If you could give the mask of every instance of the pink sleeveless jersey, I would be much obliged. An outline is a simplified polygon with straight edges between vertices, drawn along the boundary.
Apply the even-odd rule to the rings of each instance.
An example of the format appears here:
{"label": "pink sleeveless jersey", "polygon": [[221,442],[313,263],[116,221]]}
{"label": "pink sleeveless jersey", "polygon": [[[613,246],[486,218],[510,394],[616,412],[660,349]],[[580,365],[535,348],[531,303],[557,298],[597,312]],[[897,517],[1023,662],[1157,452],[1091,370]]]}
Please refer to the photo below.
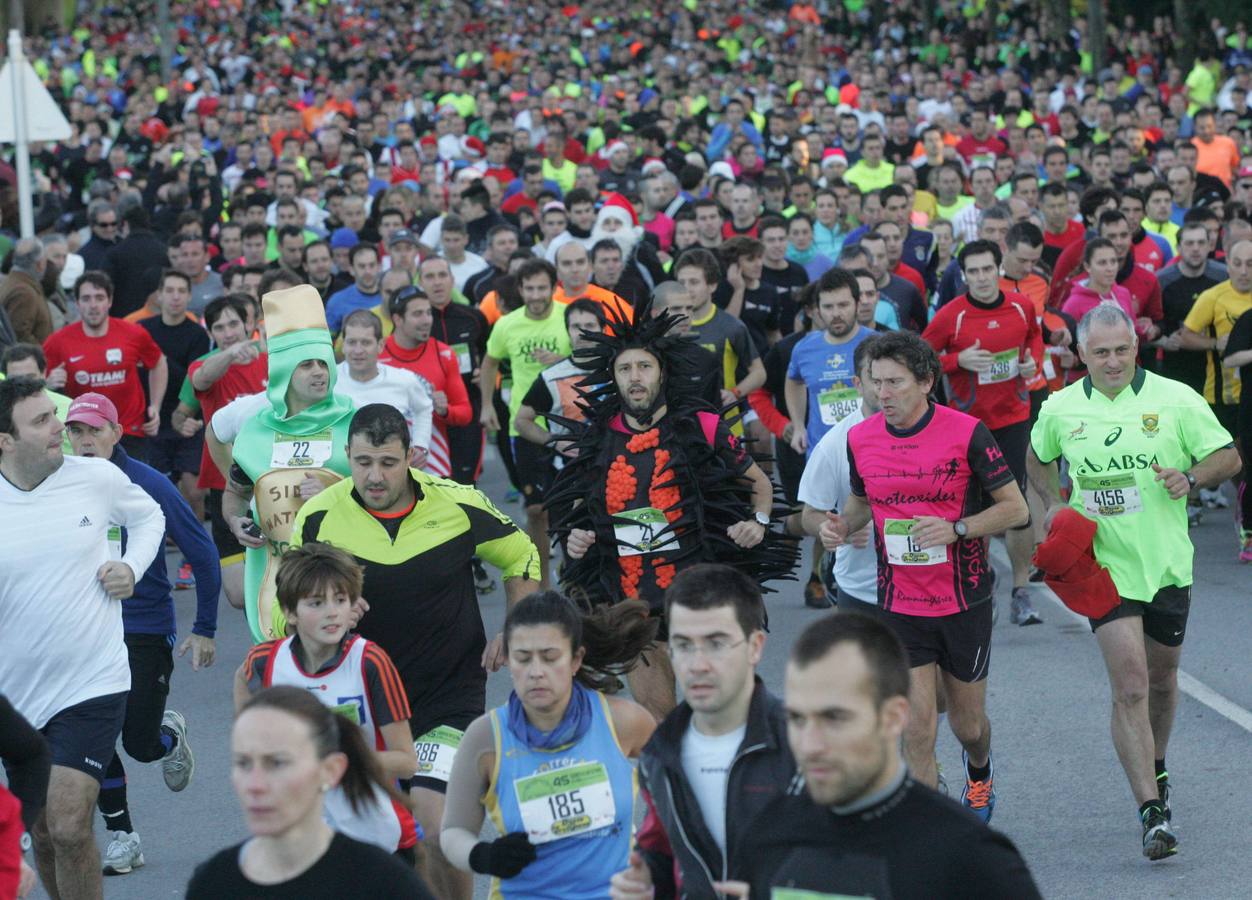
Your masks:
{"label": "pink sleeveless jersey", "polygon": [[990,599],[989,561],[984,538],[958,540],[948,546],[922,549],[908,535],[917,516],[936,516],[951,522],[981,512],[990,502],[989,491],[1008,483],[1013,477],[994,439],[978,419],[943,406],[934,406],[913,433],[898,434],[889,429],[881,412],[859,424],[849,432],[849,458],[853,469],[852,492],[867,499],[872,510],[878,566],[878,604],[890,612],[932,618],[957,613]]}

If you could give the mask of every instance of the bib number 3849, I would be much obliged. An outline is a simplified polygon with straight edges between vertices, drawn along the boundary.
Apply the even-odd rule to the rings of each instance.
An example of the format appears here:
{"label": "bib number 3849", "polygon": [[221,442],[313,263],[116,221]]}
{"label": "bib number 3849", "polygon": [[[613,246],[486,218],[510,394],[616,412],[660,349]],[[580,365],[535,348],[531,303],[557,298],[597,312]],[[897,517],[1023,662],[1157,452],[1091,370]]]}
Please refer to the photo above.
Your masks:
{"label": "bib number 3849", "polygon": [[564,838],[581,836],[613,824],[616,814],[611,785],[604,764],[592,762],[570,767],[550,770],[516,780],[514,786],[523,823],[533,845]]}

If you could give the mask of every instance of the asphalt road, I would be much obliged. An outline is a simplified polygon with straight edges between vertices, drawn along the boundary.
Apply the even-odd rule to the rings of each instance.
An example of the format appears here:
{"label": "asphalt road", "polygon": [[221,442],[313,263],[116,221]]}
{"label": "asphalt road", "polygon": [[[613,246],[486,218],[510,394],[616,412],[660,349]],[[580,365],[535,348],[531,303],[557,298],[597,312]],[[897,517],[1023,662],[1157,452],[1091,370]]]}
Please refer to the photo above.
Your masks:
{"label": "asphalt road", "polygon": [[[1247,897],[1252,878],[1247,808],[1252,792],[1252,677],[1252,570],[1238,565],[1229,510],[1210,513],[1192,535],[1197,545],[1196,586],[1182,669],[1202,686],[1195,691],[1224,709],[1242,725],[1186,694],[1181,698],[1168,761],[1174,788],[1173,809],[1181,850],[1176,858],[1152,865],[1141,857],[1137,812],[1108,736],[1109,689],[1097,646],[1087,627],[1052,597],[1039,600],[1044,625],[1021,629],[1008,623],[1006,597],[996,631],[989,689],[998,799],[993,825],[1013,837],[1045,896],[1059,898],[1180,897],[1201,898]],[[180,897],[195,866],[218,850],[246,837],[229,779],[230,681],[250,644],[244,618],[221,602],[217,666],[197,674],[179,660],[169,706],[186,714],[197,765],[194,781],[183,794],[172,794],[164,787],[159,766],[128,763],[132,816],[143,843],[147,865],[129,875],[105,879],[105,897],[126,900]],[[789,583],[769,598],[771,630],[761,674],[772,689],[781,690],[786,650],[799,631],[819,613],[805,608],[799,584]],[[941,730],[939,752],[942,767],[959,795],[960,748],[949,732]],[[481,601],[488,634],[496,632],[503,618],[504,595],[499,591]],[[510,688],[506,672],[499,672],[488,681],[488,704],[502,704]],[[180,627],[191,621],[194,609],[193,592],[176,594]],[[484,486],[499,503],[504,491],[497,464]],[[520,519],[523,510],[515,503],[501,507]],[[1003,553],[999,550],[1002,586],[1008,580]],[[106,839],[102,825],[97,828],[102,849]]]}

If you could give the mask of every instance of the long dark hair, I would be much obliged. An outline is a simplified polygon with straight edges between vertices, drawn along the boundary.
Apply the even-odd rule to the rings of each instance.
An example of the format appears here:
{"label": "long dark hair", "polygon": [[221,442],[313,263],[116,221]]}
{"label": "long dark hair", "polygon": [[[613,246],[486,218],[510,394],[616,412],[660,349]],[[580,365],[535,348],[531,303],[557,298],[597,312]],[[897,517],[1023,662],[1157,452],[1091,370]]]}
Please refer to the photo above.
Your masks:
{"label": "long dark hair", "polygon": [[374,787],[380,788],[394,799],[404,801],[387,781],[375,756],[365,741],[360,728],[354,723],[325,706],[306,690],[291,686],[274,686],[256,693],[242,706],[236,718],[251,709],[272,709],[282,711],[307,723],[319,760],[335,752],[342,752],[347,758],[348,764],[340,784],[354,812],[361,814],[376,803]]}
{"label": "long dark hair", "polygon": [[617,677],[630,671],[637,665],[641,653],[653,644],[660,621],[650,616],[648,605],[638,600],[628,600],[609,605],[601,605],[589,612],[582,611],[569,599],[556,590],[536,592],[524,598],[507,614],[503,631],[505,653],[512,633],[515,628],[549,625],[559,628],[570,640],[572,654],[585,647],[584,660],[574,679],[592,690],[613,691],[621,685]]}

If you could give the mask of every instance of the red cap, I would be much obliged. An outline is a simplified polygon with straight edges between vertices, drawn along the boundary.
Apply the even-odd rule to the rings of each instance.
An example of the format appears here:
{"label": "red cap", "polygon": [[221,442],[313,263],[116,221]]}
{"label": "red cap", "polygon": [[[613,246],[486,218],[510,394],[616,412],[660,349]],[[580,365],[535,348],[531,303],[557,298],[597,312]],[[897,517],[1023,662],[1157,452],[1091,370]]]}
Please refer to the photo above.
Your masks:
{"label": "red cap", "polygon": [[78,422],[93,427],[101,427],[106,424],[119,425],[118,414],[114,403],[107,397],[99,393],[90,392],[81,395],[72,401],[65,418],[65,423]]}
{"label": "red cap", "polygon": [[419,139],[419,145],[424,146],[437,146],[437,139],[432,135],[428,134]]}

